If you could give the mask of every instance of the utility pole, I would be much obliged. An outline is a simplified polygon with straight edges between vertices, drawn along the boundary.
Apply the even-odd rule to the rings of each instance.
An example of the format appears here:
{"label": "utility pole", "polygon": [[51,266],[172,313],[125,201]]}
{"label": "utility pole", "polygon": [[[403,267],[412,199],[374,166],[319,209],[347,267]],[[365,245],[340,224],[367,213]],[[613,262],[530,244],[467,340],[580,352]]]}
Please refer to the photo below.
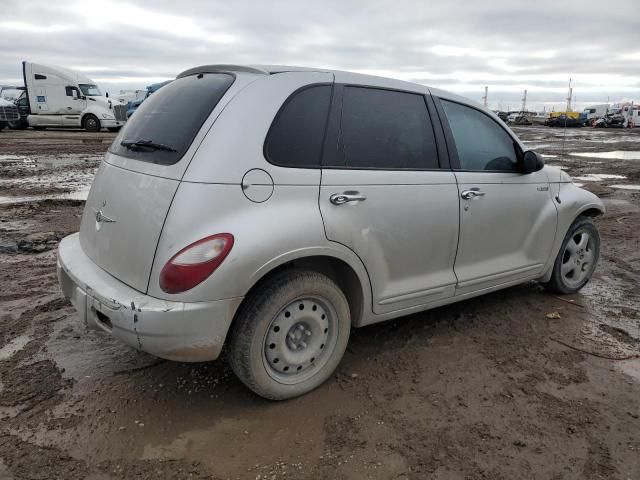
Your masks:
{"label": "utility pole", "polygon": [[567,99],[566,98],[567,102],[566,111],[568,112],[572,111],[572,99],[573,89],[571,85],[571,81],[572,81],[570,78],[569,83],[569,87]]}
{"label": "utility pole", "polygon": [[526,103],[527,95],[527,91],[525,88],[524,93],[524,95],[522,101],[522,106],[521,111],[524,112],[526,111]]}
{"label": "utility pole", "polygon": [[483,100],[483,104],[486,109],[488,106],[488,86],[485,86],[485,90],[484,95],[482,98]]}

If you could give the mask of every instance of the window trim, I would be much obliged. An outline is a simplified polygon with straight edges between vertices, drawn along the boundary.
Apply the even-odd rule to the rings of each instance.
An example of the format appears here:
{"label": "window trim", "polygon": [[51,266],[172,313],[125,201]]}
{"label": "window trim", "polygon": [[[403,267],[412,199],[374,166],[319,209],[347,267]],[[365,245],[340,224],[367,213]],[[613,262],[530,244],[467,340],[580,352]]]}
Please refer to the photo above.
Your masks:
{"label": "window trim", "polygon": [[[436,118],[430,107],[429,100],[431,95],[427,93],[372,85],[349,83],[335,83],[336,94],[334,97],[339,101],[332,103],[331,108],[330,123],[326,131],[332,130],[330,135],[327,139],[327,143],[333,139],[333,144],[337,147],[329,153],[329,149],[325,149],[325,155],[323,155],[321,165],[323,169],[339,170],[380,171],[397,171],[401,172],[408,171],[450,171],[449,160],[441,143],[444,139],[442,137],[442,132],[437,128],[436,123],[441,123]],[[342,135],[342,112],[344,91],[347,87],[381,90],[399,93],[410,94],[422,97],[428,117],[426,119],[431,125],[435,146],[437,168],[414,168],[410,167],[402,168],[390,168],[368,167],[341,165],[327,165],[328,155],[332,155],[334,161],[340,157],[343,150]]]}
{"label": "window trim", "polygon": [[[304,85],[294,90],[286,99],[279,108],[270,125],[265,137],[263,144],[263,157],[269,164],[283,168],[306,169],[319,169],[324,168],[322,167],[329,123],[331,116],[333,105],[335,86],[334,82],[320,82]],[[329,106],[324,124],[323,136],[320,147],[320,154],[317,160],[317,165],[301,166],[288,165],[276,162],[269,157],[267,149],[272,130],[287,106],[299,93],[305,90],[320,86],[327,86],[331,87],[329,102]]]}
{"label": "window trim", "polygon": [[[512,133],[492,117],[481,109],[475,106],[458,101],[439,97],[437,96],[432,96],[442,127],[449,156],[451,170],[459,172],[482,172],[486,173],[523,174],[520,170],[522,158],[524,153],[517,140]],[[496,170],[487,170],[465,169],[461,168],[457,148],[449,122],[441,102],[446,101],[453,103],[475,110],[484,115],[491,120],[512,139],[517,161],[518,170],[514,171]]]}

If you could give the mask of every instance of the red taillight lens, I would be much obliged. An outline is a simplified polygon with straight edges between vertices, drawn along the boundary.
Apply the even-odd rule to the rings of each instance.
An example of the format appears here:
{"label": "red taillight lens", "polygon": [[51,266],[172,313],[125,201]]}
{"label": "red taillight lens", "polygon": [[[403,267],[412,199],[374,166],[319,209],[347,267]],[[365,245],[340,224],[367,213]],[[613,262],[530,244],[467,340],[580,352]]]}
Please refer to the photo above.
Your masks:
{"label": "red taillight lens", "polygon": [[211,275],[227,256],[233,245],[234,241],[233,235],[228,233],[221,233],[204,238],[185,247],[170,259],[163,268],[160,274],[160,287],[164,292],[172,294],[183,292],[194,287]]}

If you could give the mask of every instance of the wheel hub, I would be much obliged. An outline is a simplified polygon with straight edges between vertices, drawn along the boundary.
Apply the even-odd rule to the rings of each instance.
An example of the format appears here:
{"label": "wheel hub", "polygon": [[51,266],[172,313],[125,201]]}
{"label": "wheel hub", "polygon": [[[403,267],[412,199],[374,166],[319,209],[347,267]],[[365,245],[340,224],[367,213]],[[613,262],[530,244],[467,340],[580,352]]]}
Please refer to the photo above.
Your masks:
{"label": "wheel hub", "polygon": [[310,297],[296,300],[292,302],[279,312],[273,320],[265,337],[264,348],[264,358],[270,374],[279,380],[295,382],[304,377],[311,375],[325,363],[333,344],[335,337],[332,331],[334,320],[332,310],[320,299]]}

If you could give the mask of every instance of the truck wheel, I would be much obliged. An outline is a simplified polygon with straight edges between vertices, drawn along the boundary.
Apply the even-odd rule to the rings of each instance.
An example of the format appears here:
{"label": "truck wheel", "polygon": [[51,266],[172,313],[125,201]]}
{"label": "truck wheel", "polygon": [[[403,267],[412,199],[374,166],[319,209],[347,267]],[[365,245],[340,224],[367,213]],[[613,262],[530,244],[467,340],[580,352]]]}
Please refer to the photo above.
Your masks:
{"label": "truck wheel", "polygon": [[229,340],[229,359],[231,367],[242,382],[258,395],[274,400],[284,400],[304,394],[318,387],[332,374],[342,358],[349,338],[351,323],[349,305],[343,293],[329,277],[313,271],[299,270],[288,270],[277,275],[261,285],[246,298],[234,322]]}
{"label": "truck wheel", "polygon": [[27,128],[28,128],[28,124],[25,120],[21,119],[20,120],[8,122],[8,125],[10,129],[17,130],[23,130]]}
{"label": "truck wheel", "polygon": [[599,258],[600,242],[599,232],[589,217],[578,217],[571,226],[567,233],[554,263],[552,274],[550,280],[543,284],[547,289],[560,294],[572,294],[580,290],[590,279],[596,267]]}
{"label": "truck wheel", "polygon": [[90,132],[96,132],[100,131],[101,127],[100,121],[95,115],[91,114],[87,114],[83,119],[82,125],[84,129]]}

